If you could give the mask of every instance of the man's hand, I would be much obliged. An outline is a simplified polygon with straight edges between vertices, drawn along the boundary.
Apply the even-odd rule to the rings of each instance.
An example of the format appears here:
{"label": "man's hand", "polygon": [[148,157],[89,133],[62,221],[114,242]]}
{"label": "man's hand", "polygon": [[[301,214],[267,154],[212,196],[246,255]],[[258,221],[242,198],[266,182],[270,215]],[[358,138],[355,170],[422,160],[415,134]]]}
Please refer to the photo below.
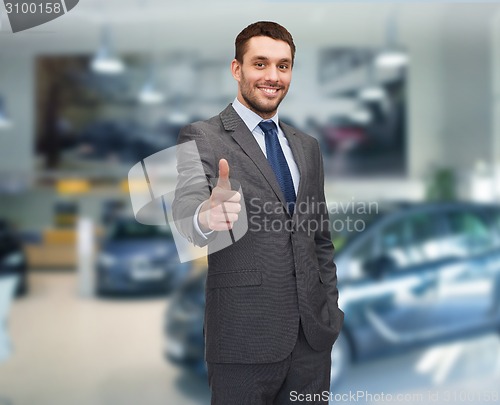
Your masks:
{"label": "man's hand", "polygon": [[199,212],[198,221],[202,231],[207,232],[212,230],[221,231],[232,229],[234,223],[238,218],[238,214],[241,210],[240,199],[241,201],[241,194],[231,190],[231,186],[229,178],[229,166],[227,160],[220,158],[219,165],[219,178],[216,186],[212,191],[210,198],[204,202]]}

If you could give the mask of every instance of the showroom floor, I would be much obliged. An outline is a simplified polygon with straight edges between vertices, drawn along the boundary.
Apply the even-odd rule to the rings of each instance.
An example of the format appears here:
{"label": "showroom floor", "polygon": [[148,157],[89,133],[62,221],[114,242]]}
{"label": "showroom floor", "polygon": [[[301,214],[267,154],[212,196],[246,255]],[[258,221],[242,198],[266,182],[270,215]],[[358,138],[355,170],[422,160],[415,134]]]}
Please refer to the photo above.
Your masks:
{"label": "showroom floor", "polygon": [[162,298],[129,300],[119,299],[100,299],[81,297],[78,292],[77,280],[74,272],[33,272],[30,277],[30,291],[27,296],[14,302],[11,312],[9,327],[10,335],[15,346],[13,356],[0,366],[0,404],[5,397],[15,405],[95,405],[180,404],[193,405],[206,404],[209,397],[208,386],[181,371],[164,360],[162,351],[164,346],[162,326],[164,313],[169,301]]}

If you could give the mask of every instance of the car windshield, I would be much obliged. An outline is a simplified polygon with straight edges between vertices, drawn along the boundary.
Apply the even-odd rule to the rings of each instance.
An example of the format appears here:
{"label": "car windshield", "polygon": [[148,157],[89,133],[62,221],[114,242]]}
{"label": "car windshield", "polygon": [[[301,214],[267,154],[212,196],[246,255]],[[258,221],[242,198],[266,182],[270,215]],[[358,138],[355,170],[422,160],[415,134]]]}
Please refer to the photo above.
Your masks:
{"label": "car windshield", "polygon": [[132,221],[118,221],[111,229],[109,235],[109,239],[113,240],[150,239],[164,239],[172,236],[171,230],[167,226],[151,225],[144,225],[134,220]]}

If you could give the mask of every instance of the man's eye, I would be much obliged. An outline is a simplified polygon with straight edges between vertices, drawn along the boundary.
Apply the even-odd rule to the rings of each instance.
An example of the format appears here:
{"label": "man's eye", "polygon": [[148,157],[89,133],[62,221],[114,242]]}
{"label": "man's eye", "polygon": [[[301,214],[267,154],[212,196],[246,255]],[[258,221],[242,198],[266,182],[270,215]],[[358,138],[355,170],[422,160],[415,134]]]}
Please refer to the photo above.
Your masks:
{"label": "man's eye", "polygon": [[284,70],[288,69],[288,65],[279,65],[279,68],[283,70]]}
{"label": "man's eye", "polygon": [[259,62],[255,64],[255,66],[260,67],[264,67],[264,63],[261,63]]}

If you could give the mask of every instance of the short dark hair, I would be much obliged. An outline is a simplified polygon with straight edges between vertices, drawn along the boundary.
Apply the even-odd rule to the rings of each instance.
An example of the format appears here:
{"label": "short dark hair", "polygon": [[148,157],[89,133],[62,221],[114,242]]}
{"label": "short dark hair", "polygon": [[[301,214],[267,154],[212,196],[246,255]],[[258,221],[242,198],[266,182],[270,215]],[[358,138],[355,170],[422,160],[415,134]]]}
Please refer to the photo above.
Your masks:
{"label": "short dark hair", "polygon": [[261,36],[269,37],[276,40],[280,40],[285,42],[291,47],[292,65],[293,63],[296,49],[291,34],[284,27],[277,23],[268,21],[260,21],[251,24],[241,31],[236,38],[235,43],[235,58],[239,63],[243,63],[243,56],[247,49],[247,43],[252,37]]}

